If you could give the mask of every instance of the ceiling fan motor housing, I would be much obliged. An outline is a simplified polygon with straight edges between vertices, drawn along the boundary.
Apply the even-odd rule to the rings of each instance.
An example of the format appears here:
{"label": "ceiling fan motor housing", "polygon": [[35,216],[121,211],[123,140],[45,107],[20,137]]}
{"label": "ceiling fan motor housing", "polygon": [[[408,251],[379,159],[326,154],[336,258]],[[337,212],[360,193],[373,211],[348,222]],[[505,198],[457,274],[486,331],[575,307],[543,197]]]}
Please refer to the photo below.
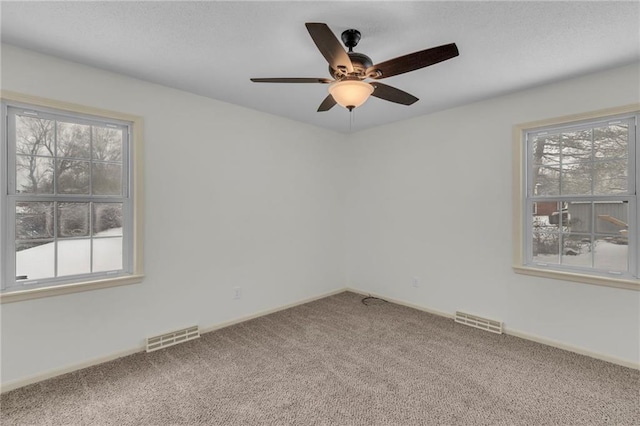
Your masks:
{"label": "ceiling fan motor housing", "polygon": [[334,70],[330,65],[329,69],[330,73],[334,78],[339,79],[346,77],[356,77],[360,79],[366,78],[366,70],[373,65],[372,59],[365,54],[354,52],[353,49],[357,45],[361,38],[361,33],[355,29],[348,29],[343,32],[341,36],[343,42],[348,49],[348,55],[353,67],[354,71],[353,73],[346,73],[343,69]]}
{"label": "ceiling fan motor housing", "polygon": [[373,65],[372,61],[367,55],[360,53],[353,52],[349,52],[348,54],[354,68],[354,72],[360,76],[365,77],[366,70]]}
{"label": "ceiling fan motor housing", "polygon": [[329,71],[331,76],[337,79],[348,76],[355,76],[362,79],[366,78],[366,70],[371,67],[373,63],[371,59],[366,55],[361,53],[353,52],[349,52],[348,55],[351,61],[354,71],[353,73],[347,73],[343,70],[339,69],[335,70],[329,66]]}

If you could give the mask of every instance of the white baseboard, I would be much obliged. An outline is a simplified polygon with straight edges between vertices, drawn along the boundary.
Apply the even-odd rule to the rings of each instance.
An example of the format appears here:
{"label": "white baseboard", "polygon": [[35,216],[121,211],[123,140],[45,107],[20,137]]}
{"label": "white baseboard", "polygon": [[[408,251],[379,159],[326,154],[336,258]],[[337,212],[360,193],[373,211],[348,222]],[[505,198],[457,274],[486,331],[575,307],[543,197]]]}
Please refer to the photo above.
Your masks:
{"label": "white baseboard", "polygon": [[341,288],[316,296],[298,301],[285,305],[271,309],[266,310],[253,314],[206,327],[201,328],[201,332],[202,334],[220,329],[267,315],[308,303],[347,291],[345,288]]}
{"label": "white baseboard", "polygon": [[[65,374],[134,354],[145,351],[145,345],[141,344],[140,346],[117,352],[104,356],[93,358],[82,362],[51,370],[24,378],[4,383],[0,386],[0,393],[4,393],[25,386]],[[221,329],[236,324],[290,308],[334,295],[345,292],[346,288],[341,288],[320,295],[298,301],[285,305],[228,321],[210,326],[202,327],[200,330],[201,334]]]}
{"label": "white baseboard", "polygon": [[[307,303],[347,291],[363,295],[368,295],[384,299],[390,302],[447,318],[453,319],[456,315],[423,306],[350,287],[338,289],[316,296],[298,301],[285,305],[228,321],[200,328],[202,334],[220,329]],[[42,381],[58,376],[134,354],[145,350],[145,346],[141,344],[140,346],[59,368],[2,384],[0,388],[0,392],[4,393],[24,386]],[[547,338],[505,327],[504,332],[506,334],[554,347],[587,356],[626,367],[640,370],[640,363],[600,353]]]}
{"label": "white baseboard", "polygon": [[114,353],[104,356],[93,358],[82,362],[51,370],[24,378],[11,381],[2,384],[0,391],[3,393],[22,387],[58,376],[103,363],[134,354],[145,350],[145,346],[142,346]]}
{"label": "white baseboard", "polygon": [[[539,336],[518,330],[505,327],[503,331],[505,334],[521,338],[564,350],[572,352],[608,362],[630,368],[640,370],[640,363],[589,350],[581,347],[575,346],[551,339]],[[362,290],[353,288],[348,288],[345,290],[364,295],[369,295],[381,298],[393,303],[405,306],[437,315],[453,319],[456,315],[410,303],[402,300],[390,298],[383,295],[376,294]]]}
{"label": "white baseboard", "polygon": [[592,351],[581,347],[575,346],[551,339],[513,329],[505,328],[503,330],[505,334],[543,344],[549,346],[572,352],[590,357],[615,364],[634,369],[640,370],[640,363]]}
{"label": "white baseboard", "polygon": [[371,296],[383,299],[392,303],[408,307],[436,315],[444,317],[453,319],[455,315],[423,306],[404,301],[403,300],[390,298],[383,295],[378,294],[350,287],[345,290],[367,296]]}

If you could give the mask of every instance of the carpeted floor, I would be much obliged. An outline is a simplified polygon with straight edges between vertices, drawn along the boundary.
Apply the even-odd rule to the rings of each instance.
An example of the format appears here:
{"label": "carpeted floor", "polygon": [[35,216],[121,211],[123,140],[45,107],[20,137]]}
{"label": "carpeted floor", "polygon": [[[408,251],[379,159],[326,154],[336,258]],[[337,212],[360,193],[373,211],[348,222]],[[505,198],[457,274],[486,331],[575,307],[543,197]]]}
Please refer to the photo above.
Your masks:
{"label": "carpeted floor", "polygon": [[428,424],[583,425],[640,425],[640,372],[510,336],[493,334],[459,325],[450,320],[389,303],[362,304],[360,294],[344,293],[203,335],[200,339],[149,354],[141,353],[12,391],[1,396],[2,424],[143,425],[187,424],[230,425],[274,424],[289,425],[420,425]]}

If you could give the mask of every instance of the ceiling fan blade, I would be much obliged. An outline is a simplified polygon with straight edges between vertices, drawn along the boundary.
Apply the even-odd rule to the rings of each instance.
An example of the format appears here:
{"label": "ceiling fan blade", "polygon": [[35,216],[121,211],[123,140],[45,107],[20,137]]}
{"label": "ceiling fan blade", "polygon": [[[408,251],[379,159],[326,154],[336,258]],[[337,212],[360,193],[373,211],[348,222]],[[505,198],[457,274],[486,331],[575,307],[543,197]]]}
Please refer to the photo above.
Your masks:
{"label": "ceiling fan blade", "polygon": [[459,52],[455,43],[448,44],[423,50],[392,59],[369,67],[366,72],[369,77],[375,79],[381,79],[416,70],[422,68],[450,59],[459,55]]}
{"label": "ceiling fan blade", "polygon": [[249,79],[253,82],[272,83],[318,83],[327,84],[332,82],[332,79],[320,78],[253,78]]}
{"label": "ceiling fan blade", "polygon": [[354,71],[351,61],[347,53],[341,44],[327,25],[323,23],[306,23],[305,25],[311,37],[316,45],[331,67],[336,70],[339,69],[350,73]]}
{"label": "ceiling fan blade", "polygon": [[406,105],[410,105],[414,103],[420,99],[408,93],[394,87],[377,82],[369,83],[374,87],[374,91],[371,96],[377,97],[381,99],[396,103]]}
{"label": "ceiling fan blade", "polygon": [[323,101],[318,108],[317,112],[322,112],[330,110],[332,107],[336,105],[336,101],[335,100],[331,94],[329,94]]}

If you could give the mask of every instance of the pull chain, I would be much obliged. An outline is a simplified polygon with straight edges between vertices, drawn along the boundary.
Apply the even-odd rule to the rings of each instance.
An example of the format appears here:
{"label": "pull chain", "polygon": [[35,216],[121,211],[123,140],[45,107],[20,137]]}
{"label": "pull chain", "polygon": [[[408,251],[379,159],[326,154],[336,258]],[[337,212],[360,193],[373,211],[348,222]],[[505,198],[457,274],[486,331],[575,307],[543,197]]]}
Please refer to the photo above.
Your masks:
{"label": "pull chain", "polygon": [[354,112],[355,108],[352,108],[350,111],[349,132],[350,131],[351,133],[353,125],[355,118],[354,116]]}

